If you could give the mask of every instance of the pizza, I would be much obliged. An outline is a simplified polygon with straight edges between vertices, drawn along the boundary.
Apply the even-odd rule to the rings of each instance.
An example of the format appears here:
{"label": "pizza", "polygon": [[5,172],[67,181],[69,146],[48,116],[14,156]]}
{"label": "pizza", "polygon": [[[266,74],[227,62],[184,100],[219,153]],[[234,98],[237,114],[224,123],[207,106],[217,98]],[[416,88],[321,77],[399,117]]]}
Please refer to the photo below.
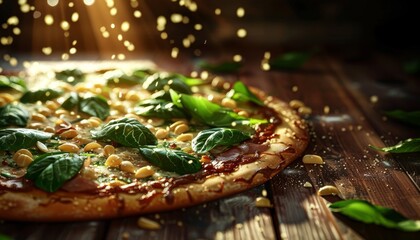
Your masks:
{"label": "pizza", "polygon": [[103,219],[183,208],[234,194],[264,183],[301,155],[309,142],[307,127],[300,115],[286,103],[240,81],[226,81],[219,77],[201,79],[168,72],[146,64],[107,65],[78,63],[57,67],[47,63],[33,65],[22,75],[0,75],[0,219],[28,221],[70,221]]}

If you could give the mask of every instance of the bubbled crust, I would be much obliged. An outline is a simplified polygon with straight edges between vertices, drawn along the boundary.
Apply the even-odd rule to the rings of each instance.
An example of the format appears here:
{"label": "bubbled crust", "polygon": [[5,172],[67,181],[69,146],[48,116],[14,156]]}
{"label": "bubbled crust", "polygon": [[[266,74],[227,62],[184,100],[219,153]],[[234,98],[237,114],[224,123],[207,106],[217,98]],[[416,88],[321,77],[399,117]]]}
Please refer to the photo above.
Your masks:
{"label": "bubbled crust", "polygon": [[53,193],[46,193],[36,189],[28,191],[14,192],[7,190],[0,191],[0,219],[35,221],[66,221],[102,219],[176,209],[194,205],[234,194],[264,183],[287,166],[302,154],[308,143],[308,133],[305,122],[284,102],[272,97],[266,97],[263,92],[253,89],[255,93],[265,100],[265,104],[275,110],[282,119],[282,123],[276,130],[277,137],[269,140],[265,144],[270,146],[265,152],[261,153],[259,158],[254,162],[238,166],[234,172],[227,174],[215,174],[200,181],[177,186],[169,191],[171,201],[168,201],[168,193],[160,189],[149,188],[148,193],[126,193],[120,192],[103,196],[60,191]]}

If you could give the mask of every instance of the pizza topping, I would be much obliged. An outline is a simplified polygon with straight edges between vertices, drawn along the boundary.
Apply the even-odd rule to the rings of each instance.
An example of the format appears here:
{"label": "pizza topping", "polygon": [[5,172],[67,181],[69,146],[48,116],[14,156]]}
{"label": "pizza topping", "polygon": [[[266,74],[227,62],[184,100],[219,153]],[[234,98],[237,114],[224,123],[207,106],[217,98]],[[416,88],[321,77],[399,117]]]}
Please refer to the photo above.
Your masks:
{"label": "pizza topping", "polygon": [[49,153],[38,156],[28,167],[25,177],[30,180],[33,180],[36,186],[48,192],[54,192],[58,190],[64,183],[72,178],[79,172],[83,165],[84,159],[83,157],[75,154],[69,153],[56,152],[54,153]]}
{"label": "pizza topping", "polygon": [[26,126],[29,119],[29,113],[27,109],[21,104],[8,104],[3,107],[0,107],[0,127],[15,126],[24,127]]}
{"label": "pizza topping", "polygon": [[[24,79],[21,78],[16,76],[8,76],[0,75],[0,89],[5,88],[11,88],[18,91],[23,92],[27,90],[26,84],[24,80]],[[1,96],[0,98],[1,100]]]}
{"label": "pizza topping", "polygon": [[62,189],[69,192],[88,192],[96,190],[98,186],[99,185],[94,182],[86,176],[91,176],[92,172],[88,173],[85,173],[81,175],[77,175],[73,178],[66,182],[61,186],[61,190]]}
{"label": "pizza topping", "polygon": [[27,148],[31,147],[35,145],[37,141],[41,141],[49,139],[52,137],[52,134],[41,131],[29,129],[19,128],[9,128],[5,129],[0,129],[0,150],[13,151],[18,150],[22,148]]}
{"label": "pizza topping", "polygon": [[67,99],[63,102],[62,107],[67,110],[75,110],[75,107],[79,112],[87,114],[91,116],[97,117],[102,120],[106,119],[110,114],[110,107],[107,102],[105,98],[99,95],[85,98],[83,98],[73,92]]}
{"label": "pizza topping", "polygon": [[145,117],[153,117],[165,119],[184,118],[186,118],[186,115],[183,110],[175,105],[171,102],[165,100],[159,99],[147,99],[149,100],[144,100],[139,103],[137,107],[136,106],[134,110],[137,115]]}
{"label": "pizza topping", "polygon": [[245,102],[247,101],[252,102],[258,105],[263,106],[264,106],[264,104],[256,95],[252,93],[249,89],[243,82],[239,81],[238,81],[234,83],[233,88],[225,95],[228,97],[237,101]]}
{"label": "pizza topping", "polygon": [[65,142],[67,143],[64,143],[58,146],[58,149],[64,152],[73,153],[78,153],[79,151],[79,146],[75,144],[70,142]]}
{"label": "pizza topping", "polygon": [[236,144],[240,143],[250,138],[249,134],[243,132],[235,129],[225,128],[213,128],[211,129],[207,129],[200,132],[198,134],[192,141],[192,148],[196,153],[201,154],[208,152],[216,147],[221,146],[229,147]]}
{"label": "pizza topping", "polygon": [[42,90],[32,91],[28,91],[24,93],[20,99],[20,102],[25,103],[34,103],[38,101],[45,102],[45,101],[57,98],[62,95],[62,92],[51,89],[40,89]]}
{"label": "pizza topping", "polygon": [[137,120],[132,118],[122,118],[120,119],[112,120],[97,131],[92,131],[92,137],[95,139],[102,139],[111,140],[116,142],[124,146],[131,147],[139,147],[143,145],[153,145],[157,144],[157,140],[154,134],[146,127]]}
{"label": "pizza topping", "polygon": [[139,168],[135,173],[135,178],[145,178],[153,175],[154,173],[155,175],[155,170],[150,166],[146,166]]}
{"label": "pizza topping", "polygon": [[32,155],[22,154],[18,154],[15,158],[14,156],[15,163],[16,161],[17,166],[22,167],[27,167],[33,160]]}

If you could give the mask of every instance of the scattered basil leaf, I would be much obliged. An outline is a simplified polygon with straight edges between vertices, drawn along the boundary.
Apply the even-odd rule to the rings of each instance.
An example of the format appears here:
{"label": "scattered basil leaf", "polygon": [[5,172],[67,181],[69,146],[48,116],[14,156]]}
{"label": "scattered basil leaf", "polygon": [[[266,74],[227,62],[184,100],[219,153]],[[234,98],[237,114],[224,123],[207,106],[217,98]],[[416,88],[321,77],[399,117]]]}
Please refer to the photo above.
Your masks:
{"label": "scattered basil leaf", "polygon": [[92,137],[95,139],[105,139],[109,140],[114,141],[124,146],[131,147],[139,147],[145,145],[157,145],[157,140],[154,134],[146,127],[134,118],[122,118],[120,119],[112,120],[97,131],[92,131]]}
{"label": "scattered basil leaf", "polygon": [[8,76],[0,75],[0,88],[12,88],[16,90],[21,92],[25,92],[27,89],[25,81],[21,78],[14,76]]}
{"label": "scattered basil leaf", "polygon": [[409,111],[396,110],[392,111],[389,111],[385,112],[386,115],[391,118],[401,121],[401,122],[411,124],[416,126],[420,126],[420,111]]}
{"label": "scattered basil leaf", "polygon": [[244,102],[249,101],[257,104],[261,106],[264,106],[264,104],[256,95],[252,93],[249,89],[243,82],[239,81],[235,82],[233,87],[226,95],[227,97],[235,100],[238,101]]}
{"label": "scattered basil leaf", "polygon": [[164,119],[181,118],[186,118],[186,114],[183,112],[182,108],[177,107],[174,103],[159,99],[150,99],[140,102],[138,105],[134,110],[136,114],[141,116],[148,117],[155,117]]}
{"label": "scattered basil leaf", "polygon": [[157,73],[147,77],[146,81],[143,84],[143,88],[149,91],[153,92],[163,90],[168,91],[168,89],[165,89],[167,85],[169,88],[181,93],[192,94],[192,92],[189,86],[185,83],[180,75],[173,74],[171,75],[159,73]]}
{"label": "scattered basil leaf", "polygon": [[29,91],[25,92],[23,96],[20,98],[20,102],[25,103],[34,103],[38,101],[45,102],[48,100],[54,99],[59,97],[60,95],[61,97],[62,92],[51,89],[44,89],[40,90],[34,91]]}
{"label": "scattered basil leaf", "polygon": [[231,146],[242,142],[250,138],[250,136],[242,131],[234,129],[226,128],[213,128],[211,129],[207,129],[200,132],[198,134],[192,141],[192,149],[197,153],[202,154],[207,152],[218,146]]}
{"label": "scattered basil leaf", "polygon": [[84,157],[71,153],[55,152],[41,155],[34,159],[34,161],[28,166],[27,171],[25,178],[29,179],[34,181],[37,187],[44,190],[48,192],[54,192],[58,190],[64,183],[72,178],[79,172],[83,165],[84,161]]}
{"label": "scattered basil leaf", "polygon": [[416,138],[412,139],[407,139],[393,146],[381,148],[380,147],[372,146],[370,146],[376,150],[377,150],[390,153],[409,153],[420,152],[420,138]]}
{"label": "scattered basil leaf", "polygon": [[198,62],[197,65],[200,69],[209,71],[213,73],[228,74],[238,72],[242,65],[241,63],[232,61],[228,61],[220,63],[214,64],[209,63],[203,60]]}
{"label": "scattered basil leaf", "polygon": [[167,148],[156,147],[145,147],[139,148],[141,155],[148,161],[154,165],[164,170],[174,172],[182,175],[185,174],[189,174],[198,172],[201,168],[201,164],[198,158],[195,157],[180,150],[174,150]]}
{"label": "scattered basil leaf", "polygon": [[310,58],[312,54],[308,52],[288,52],[276,57],[269,61],[270,67],[270,69],[275,70],[296,70],[302,67],[305,62]]}
{"label": "scattered basil leaf", "polygon": [[23,148],[27,148],[31,147],[35,145],[37,141],[42,141],[50,139],[53,134],[31,129],[19,128],[8,128],[6,129],[0,129],[0,150],[9,151],[15,151]]}
{"label": "scattered basil leaf", "polygon": [[380,225],[388,228],[392,228],[404,231],[420,231],[420,220],[412,220],[408,219],[396,211],[392,209],[372,204],[367,201],[354,199],[355,200],[345,200],[336,202],[330,205],[329,207],[333,212],[337,212],[355,220],[363,222],[363,223]]}
{"label": "scattered basil leaf", "polygon": [[77,69],[68,69],[58,72],[56,72],[55,75],[56,79],[64,81],[72,85],[76,85],[77,83],[82,82],[85,80],[85,75],[81,70]]}
{"label": "scattered basil leaf", "polygon": [[68,98],[62,103],[62,105],[60,106],[69,111],[73,110],[77,105],[78,107],[79,99],[80,98],[77,93],[73,92],[72,92]]}
{"label": "scattered basil leaf", "polygon": [[[241,116],[234,112],[230,109],[222,107],[202,97],[198,97],[189,95],[182,94],[179,99],[181,103],[184,108],[192,117],[201,122],[211,126],[218,127],[230,127],[238,125],[252,125],[264,123],[268,121],[260,119],[248,118]],[[173,102],[176,103],[177,99],[173,99]]]}
{"label": "scattered basil leaf", "polygon": [[7,104],[6,106],[2,107],[0,107],[0,127],[15,126],[24,127],[26,126],[29,119],[29,113],[27,109],[21,104]]}
{"label": "scattered basil leaf", "polygon": [[110,108],[105,98],[100,96],[94,96],[92,97],[84,98],[79,101],[79,111],[99,118],[103,120],[107,118],[110,114]]}

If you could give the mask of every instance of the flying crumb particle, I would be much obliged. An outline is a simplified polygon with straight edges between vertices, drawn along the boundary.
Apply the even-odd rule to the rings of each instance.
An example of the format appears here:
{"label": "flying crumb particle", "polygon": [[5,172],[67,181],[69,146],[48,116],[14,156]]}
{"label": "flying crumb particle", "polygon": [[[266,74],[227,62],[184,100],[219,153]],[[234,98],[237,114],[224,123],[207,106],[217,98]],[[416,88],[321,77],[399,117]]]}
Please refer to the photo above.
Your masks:
{"label": "flying crumb particle", "polygon": [[298,92],[298,86],[293,86],[292,88],[292,92]]}
{"label": "flying crumb particle", "polygon": [[312,188],[313,187],[311,183],[307,181],[307,182],[304,183],[303,187],[308,188]]}
{"label": "flying crumb particle", "polygon": [[179,53],[179,49],[175,47],[173,49],[172,47],[171,56],[173,58],[177,58]]}
{"label": "flying crumb particle", "polygon": [[241,28],[237,30],[237,36],[240,38],[245,38],[247,34],[247,31],[245,29]]}
{"label": "flying crumb particle", "polygon": [[371,103],[377,103],[378,101],[378,96],[374,95],[370,97],[370,99]]}
{"label": "flying crumb particle", "polygon": [[47,14],[44,18],[44,21],[46,25],[52,25],[54,23],[54,19],[52,15]]}
{"label": "flying crumb particle", "polygon": [[233,56],[233,61],[238,62],[242,61],[242,56],[238,54],[237,54]]}
{"label": "flying crumb particle", "polygon": [[137,222],[138,227],[139,227],[143,229],[150,230],[157,230],[161,228],[161,225],[157,222],[150,219],[144,217],[140,217]]}
{"label": "flying crumb particle", "polygon": [[135,16],[133,17],[139,18],[143,15],[142,14],[139,10],[135,10],[137,11],[134,11],[133,15]]}
{"label": "flying crumb particle", "polygon": [[50,55],[52,52],[52,48],[50,47],[44,47],[43,49],[42,47],[42,52],[46,55]]}
{"label": "flying crumb particle", "polygon": [[329,114],[330,112],[330,107],[328,106],[324,106],[323,110],[324,114]]}
{"label": "flying crumb particle", "polygon": [[266,189],[263,189],[262,192],[262,196],[267,197],[268,194]]}
{"label": "flying crumb particle", "polygon": [[220,8],[216,8],[215,11],[215,15],[221,15],[221,9]]}

